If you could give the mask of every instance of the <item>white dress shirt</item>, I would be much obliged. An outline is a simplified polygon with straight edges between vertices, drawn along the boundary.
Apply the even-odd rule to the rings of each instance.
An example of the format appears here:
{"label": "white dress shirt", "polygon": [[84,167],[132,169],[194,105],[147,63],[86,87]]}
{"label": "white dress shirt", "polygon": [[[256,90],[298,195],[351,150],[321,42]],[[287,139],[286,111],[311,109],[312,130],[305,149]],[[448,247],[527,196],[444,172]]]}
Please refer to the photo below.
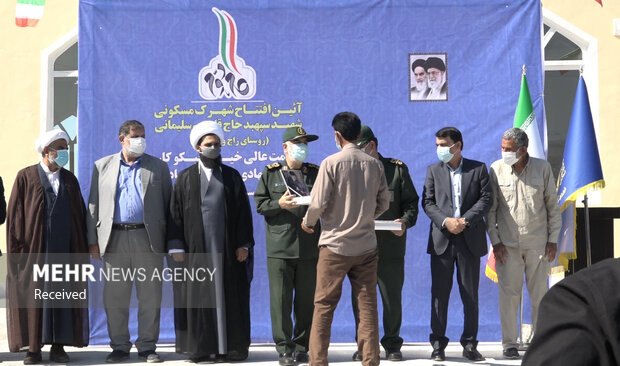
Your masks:
{"label": "white dress shirt", "polygon": [[59,180],[59,176],[60,168],[54,172],[53,172],[49,169],[47,165],[46,166],[42,160],[40,164],[44,171],[53,190],[56,196],[57,194],[58,196],[59,184],[60,184]]}

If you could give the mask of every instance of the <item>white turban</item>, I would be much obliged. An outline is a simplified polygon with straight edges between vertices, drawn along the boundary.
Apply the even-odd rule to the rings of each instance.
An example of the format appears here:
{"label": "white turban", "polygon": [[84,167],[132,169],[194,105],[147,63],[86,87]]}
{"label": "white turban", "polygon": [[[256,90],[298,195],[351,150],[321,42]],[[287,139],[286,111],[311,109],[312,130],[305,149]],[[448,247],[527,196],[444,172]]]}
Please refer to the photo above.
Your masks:
{"label": "white turban", "polygon": [[198,145],[199,142],[202,137],[208,134],[214,134],[218,136],[222,145],[224,141],[224,133],[222,129],[217,122],[211,121],[204,121],[194,125],[190,133],[190,143],[193,148]]}
{"label": "white turban", "polygon": [[60,139],[64,139],[69,145],[70,140],[68,134],[58,128],[56,128],[42,134],[35,142],[35,149],[40,153],[42,153],[43,149],[48,146],[53,142]]}

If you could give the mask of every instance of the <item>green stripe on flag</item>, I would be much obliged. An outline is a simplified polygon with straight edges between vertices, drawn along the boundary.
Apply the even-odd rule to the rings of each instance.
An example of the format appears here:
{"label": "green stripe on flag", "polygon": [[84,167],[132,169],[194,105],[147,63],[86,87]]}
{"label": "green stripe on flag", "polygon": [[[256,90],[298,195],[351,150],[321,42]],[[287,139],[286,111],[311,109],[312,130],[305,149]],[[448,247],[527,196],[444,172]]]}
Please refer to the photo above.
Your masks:
{"label": "green stripe on flag", "polygon": [[533,112],[533,108],[526,77],[527,76],[523,75],[518,103],[515,113],[513,127],[518,128],[526,129],[531,123],[535,118]]}
{"label": "green stripe on flag", "polygon": [[223,16],[218,12],[217,14],[220,20],[221,31],[220,48],[220,56],[221,56],[224,63],[227,68],[230,69],[230,67],[228,64],[226,52],[226,41],[228,36],[227,33],[227,25],[225,20]]}
{"label": "green stripe on flag", "polygon": [[17,3],[20,4],[27,4],[32,5],[41,6],[45,5],[45,0],[17,0]]}

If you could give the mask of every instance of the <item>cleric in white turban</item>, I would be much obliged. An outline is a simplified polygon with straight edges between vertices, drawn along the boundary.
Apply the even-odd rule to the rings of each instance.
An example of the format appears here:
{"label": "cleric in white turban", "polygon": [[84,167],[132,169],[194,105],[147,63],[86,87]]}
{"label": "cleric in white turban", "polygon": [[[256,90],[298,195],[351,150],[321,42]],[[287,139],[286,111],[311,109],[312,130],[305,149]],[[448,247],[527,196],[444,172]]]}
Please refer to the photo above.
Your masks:
{"label": "cleric in white turban", "polygon": [[[70,171],[62,168],[69,160],[68,150],[69,136],[58,128],[44,133],[36,141],[35,148],[41,155],[41,161],[18,172],[9,201],[7,215],[7,249],[9,262],[18,258],[27,259],[27,263],[79,265],[89,263],[86,229],[86,210],[78,180]],[[66,363],[70,360],[63,346],[83,347],[88,345],[88,300],[84,297],[69,303],[58,300],[37,301],[36,292],[61,290],[70,293],[86,293],[87,283],[79,281],[48,283],[43,287],[41,281],[35,281],[32,277],[33,270],[31,266],[8,265],[7,278],[7,309],[9,350],[16,353],[25,348],[29,349],[24,358],[24,364],[35,364],[41,362],[41,346],[51,344],[49,356],[51,362]],[[84,253],[84,256],[71,256],[71,263],[65,262],[59,258],[41,253]]]}
{"label": "cleric in white turban", "polygon": [[[221,128],[215,121],[204,121],[194,125],[190,133],[190,144],[200,155],[200,161],[180,172],[176,180],[171,201],[172,229],[172,243],[183,243],[182,248],[174,248],[170,251],[175,261],[185,261],[185,266],[191,268],[217,268],[212,281],[186,281],[175,285],[175,316],[176,352],[188,355],[191,362],[216,361],[240,361],[247,358],[250,341],[250,282],[252,278],[253,252],[252,215],[245,185],[239,172],[233,168],[223,164],[220,152],[225,137]],[[208,299],[208,303],[195,303],[201,299]],[[184,253],[192,253],[186,259]]]}
{"label": "cleric in white turban", "polygon": [[200,152],[198,147],[200,144],[202,138],[207,135],[212,134],[216,135],[219,138],[220,145],[224,139],[224,133],[222,129],[218,123],[214,121],[207,120],[199,123],[193,126],[190,135],[190,142],[191,146]]}
{"label": "cleric in white turban", "polygon": [[67,133],[58,128],[56,128],[43,133],[42,133],[40,137],[35,141],[35,149],[40,153],[42,153],[44,148],[48,146],[53,142],[57,140],[64,139],[67,145],[70,141],[69,137]]}

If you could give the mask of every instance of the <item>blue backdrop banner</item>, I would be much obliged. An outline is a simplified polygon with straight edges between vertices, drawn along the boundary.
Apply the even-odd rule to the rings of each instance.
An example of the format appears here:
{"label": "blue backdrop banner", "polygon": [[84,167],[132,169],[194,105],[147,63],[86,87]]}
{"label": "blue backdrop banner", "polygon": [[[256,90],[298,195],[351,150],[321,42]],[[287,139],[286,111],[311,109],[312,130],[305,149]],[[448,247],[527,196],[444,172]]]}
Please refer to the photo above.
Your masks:
{"label": "blue backdrop banner", "polygon": [[[542,104],[541,11],[539,0],[471,0],[329,1],[283,0],[213,1],[191,0],[79,0],[79,180],[87,197],[94,160],[120,151],[118,128],[124,120],[137,119],[146,125],[147,152],[168,163],[173,181],[180,172],[198,159],[189,143],[190,126],[207,119],[220,122],[225,132],[224,162],[240,171],[251,196],[264,166],[283,159],[281,141],[284,127],[299,126],[321,138],[310,146],[309,162],[318,164],[328,155],[336,152],[331,121],[336,112],[353,111],[377,134],[381,155],[400,159],[407,164],[419,194],[422,190],[427,165],[437,162],[434,133],[442,126],[457,126],[464,134],[464,156],[489,163],[500,158],[501,133],[512,126],[522,69],[525,63],[536,116],[543,116]],[[430,223],[421,209],[417,225],[408,231],[403,308],[402,338],[409,342],[427,341],[430,330],[430,271],[426,245]],[[254,276],[252,291],[252,342],[271,341],[264,219],[255,213],[253,222],[256,242]],[[497,341],[501,339],[496,285],[484,277],[480,279],[480,341]],[[353,342],[355,336],[348,283],[334,318],[332,342]],[[463,316],[457,289],[452,290],[447,336],[456,341],[462,332]],[[104,310],[95,303],[91,315],[91,343],[108,343]],[[161,341],[173,341],[174,333],[171,308],[162,309]],[[418,82],[414,66],[431,58],[438,72]],[[433,93],[418,92],[418,87],[435,86]],[[93,301],[101,301],[97,288],[93,289]],[[131,332],[136,333],[134,313]],[[487,260],[481,259],[482,274]]]}

